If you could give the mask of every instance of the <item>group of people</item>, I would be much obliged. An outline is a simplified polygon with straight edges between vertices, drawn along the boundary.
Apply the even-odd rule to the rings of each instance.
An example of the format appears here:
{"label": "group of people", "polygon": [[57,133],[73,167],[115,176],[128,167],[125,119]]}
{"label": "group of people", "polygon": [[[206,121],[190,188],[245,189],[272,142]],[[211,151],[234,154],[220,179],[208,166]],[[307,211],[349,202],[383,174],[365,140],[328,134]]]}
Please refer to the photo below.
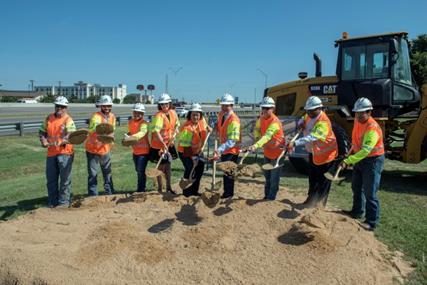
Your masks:
{"label": "group of people", "polygon": [[[129,122],[125,139],[131,137],[138,142],[132,146],[134,164],[137,175],[137,192],[146,192],[146,168],[149,161],[159,163],[158,167],[164,175],[166,183],[166,191],[175,194],[171,186],[171,162],[179,157],[184,167],[184,179],[193,181],[182,191],[185,196],[198,196],[205,163],[209,160],[232,161],[237,163],[240,152],[253,152],[260,148],[263,149],[265,163],[275,164],[287,152],[293,152],[295,147],[304,145],[309,154],[309,188],[305,206],[326,205],[331,184],[324,174],[339,167],[344,168],[354,164],[352,181],[353,201],[352,210],[345,212],[354,218],[361,218],[365,213],[365,222],[361,225],[368,230],[372,230],[377,226],[379,219],[379,202],[377,196],[384,160],[383,134],[379,125],[371,116],[372,104],[367,98],[359,98],[354,105],[355,121],[352,136],[352,149],[343,157],[338,155],[338,146],[331,122],[324,110],[321,99],[315,96],[309,97],[304,108],[306,113],[298,123],[299,139],[286,141],[281,121],[275,114],[275,101],[269,97],[264,97],[260,105],[261,110],[254,129],[254,144],[245,147],[241,146],[242,137],[240,119],[233,109],[235,101],[232,95],[226,93],[220,100],[221,110],[218,115],[216,124],[213,129],[207,124],[201,104],[193,103],[182,126],[172,104],[171,96],[163,93],[158,100],[158,111],[148,123],[144,118],[145,106],[137,102],[132,109],[132,118]],[[71,171],[73,159],[73,146],[67,140],[69,134],[76,130],[73,120],[67,113],[68,100],[60,95],[54,103],[56,111],[48,116],[40,129],[40,139],[42,146],[47,147],[46,173],[48,193],[48,203],[50,207],[68,206],[70,199]],[[104,187],[106,194],[114,194],[114,189],[111,171],[111,144],[98,140],[97,126],[102,123],[107,123],[115,127],[115,117],[112,111],[112,99],[108,96],[102,96],[95,105],[101,110],[93,114],[89,123],[89,135],[85,142],[88,174],[88,192],[90,196],[98,195],[97,186],[98,165],[100,165],[104,180]],[[264,200],[275,200],[279,187],[281,167],[274,167],[269,170],[264,170],[265,181],[264,192]],[[214,130],[219,144],[212,157],[204,158],[203,149],[208,137]],[[235,177],[223,174],[223,199],[233,197]],[[157,176],[158,191],[162,191],[162,176]]]}

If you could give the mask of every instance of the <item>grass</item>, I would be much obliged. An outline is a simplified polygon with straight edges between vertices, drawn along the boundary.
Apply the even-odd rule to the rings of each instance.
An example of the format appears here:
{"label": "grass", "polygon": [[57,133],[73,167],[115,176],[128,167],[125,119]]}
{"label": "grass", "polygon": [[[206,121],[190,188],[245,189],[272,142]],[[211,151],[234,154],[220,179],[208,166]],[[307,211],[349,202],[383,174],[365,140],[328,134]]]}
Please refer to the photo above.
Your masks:
{"label": "grass", "polygon": [[[381,204],[381,222],[375,233],[376,237],[389,246],[391,250],[400,250],[406,254],[406,258],[416,266],[416,270],[411,275],[406,284],[427,284],[427,187],[425,186],[427,178],[427,161],[417,165],[412,165],[386,160],[379,197]],[[47,206],[47,193],[45,183],[45,162],[46,150],[39,146],[38,138],[34,135],[21,137],[1,137],[0,142],[0,215],[0,220],[12,219],[30,210]],[[130,149],[117,145],[113,148],[112,164],[114,184],[117,191],[122,192],[134,191],[136,187],[136,178]],[[85,195],[87,191],[86,157],[82,146],[77,146],[72,174],[72,191],[74,195]],[[351,172],[347,172],[348,179],[340,184],[333,184],[329,202],[343,209],[351,209],[351,186],[350,182]],[[305,194],[308,187],[308,177],[296,173],[286,161],[281,183],[291,191],[300,194]],[[173,184],[182,176],[182,166],[180,161],[176,160],[173,164]],[[117,138],[122,137],[126,128],[120,127],[117,132]],[[98,178],[98,189],[102,194],[102,174]],[[153,187],[149,178],[148,189]],[[246,162],[251,163],[251,157]],[[155,167],[152,163],[148,167]]]}

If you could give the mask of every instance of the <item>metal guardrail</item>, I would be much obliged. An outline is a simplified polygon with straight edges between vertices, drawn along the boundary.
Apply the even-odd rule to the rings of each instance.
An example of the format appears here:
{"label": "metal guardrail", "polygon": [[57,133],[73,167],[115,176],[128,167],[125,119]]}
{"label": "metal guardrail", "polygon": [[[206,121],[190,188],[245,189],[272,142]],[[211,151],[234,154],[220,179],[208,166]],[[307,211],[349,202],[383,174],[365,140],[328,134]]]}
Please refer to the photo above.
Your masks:
{"label": "metal guardrail", "polygon": [[[43,121],[29,121],[31,122],[17,121],[19,122],[5,123],[0,123],[0,136],[15,135],[24,136],[25,133],[33,133],[37,132],[41,125],[42,125]],[[238,115],[242,117],[248,116],[253,117],[259,113],[252,110],[246,110],[244,111],[235,111]],[[89,123],[89,119],[74,119],[74,122],[77,128],[87,127],[88,123]],[[128,121],[132,116],[125,117],[127,116],[117,116],[117,125],[121,125],[123,123]],[[218,112],[206,112],[205,115],[207,117],[217,116]],[[149,121],[154,114],[147,114],[148,119]]]}

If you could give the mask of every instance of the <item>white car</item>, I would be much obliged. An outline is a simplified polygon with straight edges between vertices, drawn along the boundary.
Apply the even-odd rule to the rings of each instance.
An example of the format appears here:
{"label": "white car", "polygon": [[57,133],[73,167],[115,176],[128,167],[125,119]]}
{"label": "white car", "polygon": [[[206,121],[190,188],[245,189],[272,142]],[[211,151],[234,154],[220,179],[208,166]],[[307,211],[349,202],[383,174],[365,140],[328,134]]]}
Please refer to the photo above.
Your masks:
{"label": "white car", "polygon": [[188,114],[188,110],[186,109],[184,108],[186,107],[176,107],[175,110],[178,116],[180,117],[184,117]]}

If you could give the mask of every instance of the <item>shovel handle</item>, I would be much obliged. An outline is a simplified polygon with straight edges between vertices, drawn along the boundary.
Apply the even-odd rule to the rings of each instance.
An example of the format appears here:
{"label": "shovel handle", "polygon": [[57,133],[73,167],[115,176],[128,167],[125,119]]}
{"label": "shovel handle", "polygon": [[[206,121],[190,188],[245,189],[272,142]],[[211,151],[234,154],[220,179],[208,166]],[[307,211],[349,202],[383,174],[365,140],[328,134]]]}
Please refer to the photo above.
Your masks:
{"label": "shovel handle", "polygon": [[[275,166],[276,167],[278,167],[280,160],[286,153],[287,155],[288,149],[285,150],[283,150],[277,159]],[[294,142],[296,140],[300,133],[299,132],[293,137],[292,138],[290,142]]]}
{"label": "shovel handle", "polygon": [[[215,185],[216,181],[216,160],[213,160],[213,169],[212,180],[212,184]],[[216,152],[217,150],[218,142],[215,138],[214,147],[214,151]]]}
{"label": "shovel handle", "polygon": [[334,176],[334,180],[337,179],[339,174],[342,169],[342,168],[340,165],[337,169],[337,170]]}
{"label": "shovel handle", "polygon": [[245,158],[249,155],[249,151],[245,152],[245,153],[239,163],[239,165],[242,165],[244,160],[245,160]]}
{"label": "shovel handle", "polygon": [[203,153],[205,146],[206,148],[207,142],[208,140],[211,133],[212,132],[208,132],[204,141],[202,147],[200,151],[200,153]]}

